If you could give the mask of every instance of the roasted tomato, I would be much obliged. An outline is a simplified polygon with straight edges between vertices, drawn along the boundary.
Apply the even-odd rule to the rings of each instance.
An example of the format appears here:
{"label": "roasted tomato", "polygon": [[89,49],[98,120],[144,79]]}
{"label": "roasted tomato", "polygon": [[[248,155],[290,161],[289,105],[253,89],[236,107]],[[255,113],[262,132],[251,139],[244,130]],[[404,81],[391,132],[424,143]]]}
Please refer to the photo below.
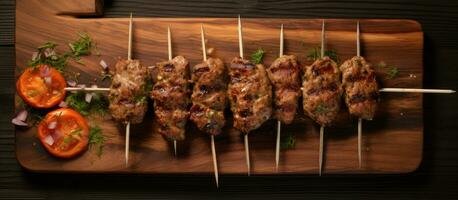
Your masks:
{"label": "roasted tomato", "polygon": [[87,122],[84,117],[74,110],[67,108],[61,108],[48,113],[38,126],[38,137],[45,148],[50,154],[60,158],[70,158],[75,156],[87,149],[89,137],[89,127]]}
{"label": "roasted tomato", "polygon": [[38,108],[49,108],[54,106],[58,104],[63,100],[65,96],[65,92],[66,82],[64,78],[60,72],[53,68],[46,65],[42,65],[40,66],[27,68],[17,81],[16,86],[17,92],[22,99],[28,104],[33,107]]}

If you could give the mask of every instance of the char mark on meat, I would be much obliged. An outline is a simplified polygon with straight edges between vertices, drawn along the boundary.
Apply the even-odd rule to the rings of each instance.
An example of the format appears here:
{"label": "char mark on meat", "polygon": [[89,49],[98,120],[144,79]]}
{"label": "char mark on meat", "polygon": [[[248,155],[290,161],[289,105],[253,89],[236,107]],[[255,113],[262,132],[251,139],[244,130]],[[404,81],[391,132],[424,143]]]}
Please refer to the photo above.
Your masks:
{"label": "char mark on meat", "polygon": [[336,118],[340,110],[340,104],[342,92],[340,74],[337,64],[333,60],[328,57],[324,57],[323,59],[318,59],[311,65],[304,68],[303,83],[302,82],[303,90],[303,109],[309,117],[322,126],[329,126]]}
{"label": "char mark on meat", "polygon": [[279,58],[277,58],[267,70],[267,73],[270,80],[274,89],[274,117],[278,120],[285,124],[289,124],[293,121],[298,105],[298,99],[300,96],[300,66],[295,55],[284,55]]}
{"label": "char mark on meat", "polygon": [[254,65],[249,61],[237,57],[232,60],[229,70],[230,81],[227,93],[230,101],[230,105],[234,120],[234,127],[244,133],[248,133],[253,130],[256,129],[269,119],[272,113],[272,90],[271,85],[266,73],[264,66],[260,64]]}
{"label": "char mark on meat", "polygon": [[202,131],[211,135],[216,135],[220,134],[225,123],[224,111],[226,104],[226,70],[223,61],[217,58],[209,58],[205,61],[195,66],[192,73],[192,80],[194,83],[193,93],[191,99],[193,104],[190,111],[190,118],[197,126]]}
{"label": "char mark on meat", "polygon": [[189,116],[188,107],[190,101],[188,95],[189,91],[188,86],[189,69],[188,71],[189,63],[183,56],[177,56],[171,60],[158,63],[156,65],[152,70],[154,85],[150,95],[154,102],[154,111],[159,127],[159,133],[166,137],[169,140],[185,140],[185,128],[188,116]]}
{"label": "char mark on meat", "polygon": [[129,122],[132,124],[137,124],[142,122],[147,108],[147,100],[149,84],[150,84],[150,77],[147,68],[142,66],[139,60],[127,60],[121,59],[116,63],[113,78],[109,93],[109,101],[110,99],[109,109],[112,116],[115,120],[125,123]]}
{"label": "char mark on meat", "polygon": [[343,81],[342,79],[343,86],[345,93],[345,102],[349,110],[350,114],[365,119],[369,120],[374,117],[379,99],[378,85],[376,79],[376,75],[374,70],[370,64],[362,57],[356,56],[344,62],[340,67],[342,73]]}

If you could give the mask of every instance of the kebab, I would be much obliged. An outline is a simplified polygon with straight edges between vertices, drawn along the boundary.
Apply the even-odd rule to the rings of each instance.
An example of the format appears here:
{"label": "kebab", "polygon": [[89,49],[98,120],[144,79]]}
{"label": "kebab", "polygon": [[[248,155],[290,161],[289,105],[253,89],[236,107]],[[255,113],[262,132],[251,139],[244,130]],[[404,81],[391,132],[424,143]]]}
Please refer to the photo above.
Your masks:
{"label": "kebab", "polygon": [[360,39],[360,24],[358,20],[357,25],[356,37],[357,47],[357,55],[350,59],[345,61],[340,67],[342,74],[342,85],[345,93],[345,102],[350,114],[358,118],[358,157],[359,169],[362,165],[362,120],[373,120],[380,97],[380,92],[410,92],[433,93],[452,93],[455,91],[449,90],[425,89],[399,88],[383,88],[379,90],[378,84],[377,84],[375,71],[371,65],[361,56]]}
{"label": "kebab", "polygon": [[248,133],[260,127],[262,123],[263,123],[269,119],[272,113],[271,103],[272,91],[270,83],[263,65],[261,64],[254,64],[244,58],[241,20],[239,15],[238,22],[239,51],[240,56],[233,59],[228,70],[230,78],[229,86],[227,91],[230,103],[230,107],[233,114],[233,119],[234,127],[244,134],[244,141],[246,158],[246,162],[248,170],[248,175],[250,175],[251,167],[250,168],[249,148]]}
{"label": "kebab", "polygon": [[337,65],[331,58],[324,56],[325,44],[325,23],[323,19],[322,23],[321,44],[321,57],[318,59],[311,65],[304,68],[304,72],[302,85],[303,99],[303,108],[306,114],[313,120],[321,126],[320,131],[319,158],[319,174],[321,176],[323,160],[323,151],[324,129],[327,126],[331,125],[336,118],[340,110],[340,102],[342,93],[340,75],[341,75]]}
{"label": "kebab", "polygon": [[152,69],[153,79],[154,85],[149,97],[154,100],[154,112],[159,125],[158,132],[168,140],[173,141],[175,157],[177,153],[176,146],[177,148],[177,140],[181,141],[185,139],[185,128],[189,114],[188,107],[190,101],[188,95],[189,62],[182,56],[177,56],[172,59],[172,53],[171,34],[170,27],[168,27],[168,54],[169,60],[157,63]]}
{"label": "kebab", "polygon": [[224,63],[221,59],[211,57],[207,58],[206,51],[205,38],[203,25],[201,25],[201,38],[202,44],[203,62],[195,66],[192,70],[192,81],[194,84],[193,92],[191,98],[192,102],[192,106],[190,110],[190,118],[197,126],[200,130],[211,136],[211,146],[215,179],[216,185],[219,188],[218,173],[218,168],[217,164],[214,137],[220,134],[225,124],[224,110],[226,106],[226,71]]}
{"label": "kebab", "polygon": [[283,37],[283,25],[282,23],[280,34],[280,45],[279,58],[277,58],[267,70],[267,73],[274,90],[273,96],[274,102],[274,111],[273,115],[277,120],[276,157],[276,169],[278,172],[280,145],[281,123],[288,124],[292,123],[295,116],[298,105],[298,99],[300,95],[300,67],[297,60],[297,57],[293,55],[283,55],[284,40]]}

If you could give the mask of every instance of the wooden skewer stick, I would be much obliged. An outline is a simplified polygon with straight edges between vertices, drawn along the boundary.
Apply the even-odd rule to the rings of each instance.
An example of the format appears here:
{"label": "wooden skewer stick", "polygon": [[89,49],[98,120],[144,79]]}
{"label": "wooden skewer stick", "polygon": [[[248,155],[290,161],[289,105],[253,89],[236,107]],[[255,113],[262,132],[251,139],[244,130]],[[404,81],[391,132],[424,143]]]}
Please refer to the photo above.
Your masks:
{"label": "wooden skewer stick", "polygon": [[[219,188],[219,177],[217,161],[216,152],[215,148],[214,135],[211,135],[211,146],[213,165],[214,171],[214,175],[217,188]],[[203,60],[206,61],[207,59],[206,51],[205,36],[203,25],[202,23],[201,25],[201,32],[202,50]]]}
{"label": "wooden skewer stick", "polygon": [[404,88],[382,88],[378,91],[381,92],[390,92],[407,93],[453,93],[457,92],[455,90],[443,89],[426,89]]}
{"label": "wooden skewer stick", "polygon": [[324,126],[321,126],[320,129],[320,136],[319,153],[319,175],[320,177],[322,173],[323,159],[323,152],[324,136]]}
{"label": "wooden skewer stick", "polygon": [[[168,26],[167,33],[168,50],[168,59],[171,60],[173,59],[172,53],[172,49],[171,34],[170,26]],[[177,141],[175,140],[173,141],[174,151],[174,155],[177,156]]]}
{"label": "wooden skewer stick", "polygon": [[[130,122],[127,122],[126,129],[125,149],[125,161],[126,167],[128,167],[129,157],[130,138]],[[132,48],[132,26],[133,22],[132,13],[130,15],[129,25],[128,44],[128,60],[131,60]]]}
{"label": "wooden skewer stick", "polygon": [[[276,147],[276,171],[278,172],[279,161],[280,153],[280,148],[281,130],[281,121],[277,120],[277,130]],[[283,28],[283,24],[281,24],[280,39],[280,44],[279,57],[283,56],[284,42]]]}
{"label": "wooden skewer stick", "polygon": [[[324,137],[324,126],[321,126],[320,129],[320,133],[319,152],[319,175],[320,177],[322,173],[323,163],[323,155]],[[324,58],[325,54],[325,21],[323,18],[322,22],[322,26],[321,41],[321,58]]]}
{"label": "wooden skewer stick", "polygon": [[202,48],[202,52],[204,61],[208,60],[207,59],[206,48],[205,40],[205,36],[203,24],[201,24],[201,36]]}
{"label": "wooden skewer stick", "polygon": [[127,122],[126,127],[126,131],[125,152],[125,163],[126,167],[128,167],[129,157],[129,146],[130,140],[129,142],[130,138],[130,122]]}
{"label": "wooden skewer stick", "polygon": [[[359,118],[358,121],[358,133],[357,137],[358,143],[358,160],[359,168],[363,167],[362,166],[362,151],[361,153],[362,147],[362,118]],[[359,57],[361,56],[360,39],[360,24],[358,20],[357,25],[357,32],[356,36],[357,46],[357,56]]]}
{"label": "wooden skewer stick", "polygon": [[[250,176],[251,170],[250,160],[249,151],[249,146],[248,133],[245,133],[244,138],[245,152],[247,169],[248,171],[248,176]],[[243,42],[242,31],[242,27],[241,18],[239,14],[238,19],[238,32],[239,46],[239,50],[240,58],[244,59],[243,58],[244,55],[243,50]]]}
{"label": "wooden skewer stick", "polygon": [[82,88],[76,87],[66,87],[65,90],[68,91],[79,91],[96,92],[107,92],[111,89],[109,88],[96,88],[86,87]]}
{"label": "wooden skewer stick", "polygon": [[211,135],[211,144],[212,156],[214,172],[214,175],[217,188],[219,188],[219,175],[217,162],[216,153],[214,138],[214,135]]}

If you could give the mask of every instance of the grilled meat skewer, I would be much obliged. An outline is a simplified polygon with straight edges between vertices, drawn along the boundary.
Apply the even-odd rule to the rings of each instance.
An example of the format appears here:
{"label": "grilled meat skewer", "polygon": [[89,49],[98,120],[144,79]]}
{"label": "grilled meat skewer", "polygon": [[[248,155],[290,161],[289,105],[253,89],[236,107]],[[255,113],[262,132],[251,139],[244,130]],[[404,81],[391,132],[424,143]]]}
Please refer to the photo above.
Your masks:
{"label": "grilled meat skewer", "polygon": [[303,82],[303,108],[309,117],[322,126],[330,126],[337,116],[340,110],[340,100],[342,94],[340,72],[335,62],[328,57],[324,57],[324,58],[316,60],[312,65],[308,66],[304,69]]}
{"label": "grilled meat skewer", "polygon": [[166,137],[169,140],[185,140],[185,126],[189,115],[188,108],[189,103],[190,103],[188,95],[188,79],[189,75],[188,71],[189,63],[183,56],[177,56],[169,61],[159,62],[152,70],[154,86],[149,96],[154,100],[154,112],[159,124],[159,133]]}
{"label": "grilled meat skewer", "polygon": [[228,95],[234,119],[234,127],[242,132],[246,134],[260,127],[262,123],[263,123],[269,119],[272,113],[271,103],[272,91],[270,83],[263,65],[261,64],[254,65],[250,61],[237,57],[232,60],[229,70],[230,81],[228,89]]}
{"label": "grilled meat skewer", "polygon": [[267,70],[268,76],[273,86],[274,90],[274,117],[278,120],[285,124],[289,124],[293,121],[298,105],[298,100],[300,96],[300,67],[297,60],[296,56],[292,55],[283,55],[275,60],[272,64]]}
{"label": "grilled meat skewer", "polygon": [[361,56],[356,56],[346,61],[339,67],[342,72],[342,82],[345,93],[345,102],[349,110],[350,114],[363,119],[370,120],[374,117],[378,102],[379,102],[379,91],[375,72],[371,65]]}
{"label": "grilled meat skewer", "polygon": [[226,88],[225,67],[223,61],[218,58],[209,58],[205,61],[195,66],[192,75],[192,81],[195,83],[191,99],[192,99],[193,104],[190,110],[191,113],[190,118],[197,126],[200,130],[211,135],[216,135],[220,134],[225,123],[224,111],[226,104]]}
{"label": "grilled meat skewer", "polygon": [[148,91],[144,91],[149,81],[149,74],[147,68],[142,66],[139,60],[130,60],[120,59],[115,66],[114,74],[109,93],[109,101],[110,99],[109,109],[112,116],[115,120],[125,123],[129,122],[133,124],[138,124],[142,122],[147,109],[147,99]]}

